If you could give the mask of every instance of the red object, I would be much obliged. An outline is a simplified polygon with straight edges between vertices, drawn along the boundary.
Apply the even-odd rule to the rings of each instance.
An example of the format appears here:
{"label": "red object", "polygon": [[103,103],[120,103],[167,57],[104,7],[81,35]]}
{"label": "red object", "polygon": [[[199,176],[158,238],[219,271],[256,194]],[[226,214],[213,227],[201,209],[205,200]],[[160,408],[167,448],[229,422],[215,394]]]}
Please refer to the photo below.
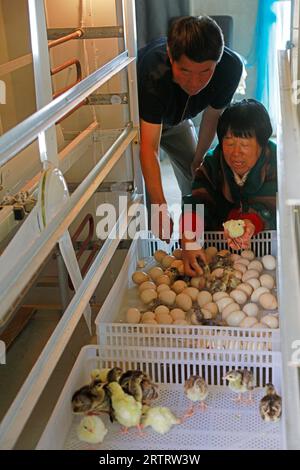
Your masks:
{"label": "red object", "polygon": [[258,214],[254,213],[244,213],[240,212],[240,209],[232,209],[229,213],[227,217],[227,220],[237,220],[241,219],[242,220],[247,219],[251,221],[255,227],[255,229],[254,236],[263,230],[265,225],[264,222],[260,216]]}

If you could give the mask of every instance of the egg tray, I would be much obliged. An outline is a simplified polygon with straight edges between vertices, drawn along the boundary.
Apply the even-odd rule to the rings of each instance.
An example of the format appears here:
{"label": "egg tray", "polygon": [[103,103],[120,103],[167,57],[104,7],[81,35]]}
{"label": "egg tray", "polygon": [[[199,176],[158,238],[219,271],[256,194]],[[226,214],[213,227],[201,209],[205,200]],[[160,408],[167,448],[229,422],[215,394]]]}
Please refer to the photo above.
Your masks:
{"label": "egg tray", "polygon": [[[139,299],[137,289],[133,283],[131,277],[133,273],[137,268],[137,264],[140,259],[145,259],[149,261],[144,269],[147,270],[156,264],[152,257],[156,250],[161,249],[170,252],[179,246],[177,242],[170,245],[153,238],[149,232],[147,239],[138,239],[133,241],[119,274],[113,286],[95,320],[98,339],[98,344],[116,347],[120,346],[124,347],[129,346],[141,349],[150,347],[181,348],[203,348],[261,350],[269,350],[280,351],[280,329],[256,329],[224,326],[164,325],[136,324],[129,324],[125,322],[125,314],[129,307],[146,308]],[[258,258],[268,254],[276,255],[276,231],[263,232],[253,239],[251,248]],[[222,232],[205,232],[205,246],[214,246],[219,250],[228,248]],[[268,312],[261,310],[260,316]]]}
{"label": "egg tray", "polygon": [[[87,346],[81,351],[57,404],[38,444],[37,449],[99,450],[125,450],[129,449],[154,450],[251,449],[260,449],[273,450],[285,448],[283,424],[283,419],[276,423],[266,423],[261,419],[258,407],[259,401],[264,394],[263,386],[271,380],[280,394],[280,353],[248,353],[242,352],[226,353],[218,351],[188,351],[180,353],[172,350],[165,352],[149,350],[142,359],[135,349],[128,349],[126,355],[122,360],[116,359],[121,350],[99,349],[94,346]],[[183,383],[190,374],[200,373],[209,383],[209,394],[206,401],[208,408],[204,412],[197,410],[195,414],[178,425],[173,426],[169,432],[162,436],[149,427],[143,430],[144,436],[140,437],[136,428],[131,428],[127,434],[122,434],[120,425],[116,422],[110,423],[108,416],[102,413],[101,418],[109,430],[102,443],[91,445],[79,440],[76,433],[76,429],[82,417],[73,414],[71,408],[71,398],[75,390],[90,381],[89,372],[96,367],[111,367],[118,366],[124,370],[140,369],[149,374],[159,385],[159,398],[153,402],[153,406],[166,406],[179,418],[183,416],[191,404],[184,394]],[[244,366],[251,369],[259,386],[253,394],[254,403],[250,405],[234,403],[235,394],[225,385],[222,378],[228,370]]]}

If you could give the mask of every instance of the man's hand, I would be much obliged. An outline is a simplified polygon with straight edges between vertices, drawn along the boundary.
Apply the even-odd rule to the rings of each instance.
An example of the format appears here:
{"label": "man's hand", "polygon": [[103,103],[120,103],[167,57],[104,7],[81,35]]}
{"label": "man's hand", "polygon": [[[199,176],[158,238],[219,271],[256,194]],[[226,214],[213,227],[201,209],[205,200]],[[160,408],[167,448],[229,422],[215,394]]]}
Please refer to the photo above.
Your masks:
{"label": "man's hand", "polygon": [[231,237],[227,229],[224,230],[224,237],[227,241],[229,247],[235,250],[246,249],[250,248],[251,238],[255,231],[255,227],[253,223],[249,220],[247,219],[243,219],[245,223],[243,236],[242,235],[238,237]]}
{"label": "man's hand", "polygon": [[182,255],[184,264],[184,270],[185,274],[192,277],[199,276],[203,275],[203,270],[199,264],[198,260],[199,260],[200,257],[206,265],[206,260],[205,253],[203,249],[193,250],[189,250],[183,249]]}

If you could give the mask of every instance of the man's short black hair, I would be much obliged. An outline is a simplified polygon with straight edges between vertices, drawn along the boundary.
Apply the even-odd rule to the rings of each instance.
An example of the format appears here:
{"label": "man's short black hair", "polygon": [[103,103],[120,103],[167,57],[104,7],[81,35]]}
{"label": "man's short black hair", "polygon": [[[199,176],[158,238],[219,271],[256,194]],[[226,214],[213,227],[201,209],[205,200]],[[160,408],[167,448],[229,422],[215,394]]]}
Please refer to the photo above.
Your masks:
{"label": "man's short black hair", "polygon": [[182,55],[186,55],[191,60],[195,62],[203,62],[209,60],[219,62],[223,53],[224,45],[224,41],[223,34],[220,28],[214,20],[207,16],[202,16],[198,17],[194,16],[187,16],[178,18],[170,24],[168,35],[168,44],[170,55],[173,60],[178,61]]}
{"label": "man's short black hair", "polygon": [[217,129],[217,135],[221,146],[223,141],[223,140],[228,131],[235,137],[245,137],[243,138],[255,137],[261,147],[265,147],[267,145],[268,141],[272,134],[272,127],[269,115],[263,104],[253,99],[245,99],[243,100],[229,105],[224,111],[219,119]]}

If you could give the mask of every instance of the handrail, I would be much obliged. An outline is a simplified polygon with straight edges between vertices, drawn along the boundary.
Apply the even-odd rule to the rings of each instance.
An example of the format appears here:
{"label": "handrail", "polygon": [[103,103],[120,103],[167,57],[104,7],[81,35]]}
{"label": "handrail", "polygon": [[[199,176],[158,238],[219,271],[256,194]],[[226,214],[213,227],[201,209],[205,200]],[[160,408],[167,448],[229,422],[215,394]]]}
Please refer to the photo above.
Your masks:
{"label": "handrail", "polygon": [[38,137],[39,133],[46,130],[53,125],[94,91],[127,66],[135,59],[129,58],[126,50],[121,54],[94,72],[72,88],[38,111],[0,137],[0,167],[10,161],[14,156]]}
{"label": "handrail", "polygon": [[[78,289],[60,321],[52,334],[38,359],[19,392],[13,403],[3,419],[0,426],[0,449],[12,449],[21,433],[30,415],[49,379],[70,338],[99,282],[105,271],[118,245],[120,240],[115,237],[108,237]],[[140,201],[140,196],[136,196],[128,205],[121,214],[111,233],[119,233],[122,239],[130,222],[134,216]],[[131,205],[136,210],[131,215],[128,209]]]}
{"label": "handrail", "polygon": [[67,229],[107,175],[122,155],[128,146],[137,136],[137,130],[127,127],[122,133],[75,191],[70,198],[61,208],[55,217],[43,231],[34,245],[30,247],[22,259],[22,265],[13,266],[6,277],[0,285],[0,317],[7,315],[12,308],[24,289],[35,273],[37,268],[51,251],[57,242]]}

